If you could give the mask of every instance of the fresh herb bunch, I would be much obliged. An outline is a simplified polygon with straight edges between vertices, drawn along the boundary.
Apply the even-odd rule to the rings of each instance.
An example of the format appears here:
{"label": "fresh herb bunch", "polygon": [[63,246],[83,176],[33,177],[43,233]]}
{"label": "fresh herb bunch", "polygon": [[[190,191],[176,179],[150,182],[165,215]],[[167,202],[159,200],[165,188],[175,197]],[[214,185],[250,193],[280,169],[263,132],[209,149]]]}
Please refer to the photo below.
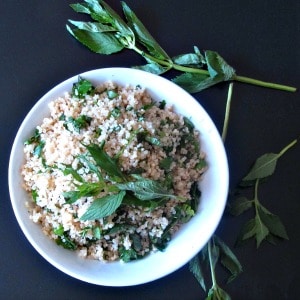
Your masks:
{"label": "fresh herb bunch", "polygon": [[261,81],[247,77],[237,75],[235,71],[217,52],[209,50],[202,52],[195,45],[193,53],[187,53],[171,57],[166,52],[152,36],[143,24],[125,2],[121,2],[123,10],[125,16],[125,20],[111,8],[108,4],[101,0],[85,0],[83,3],[71,4],[71,8],[76,12],[86,14],[91,17],[92,22],[88,22],[69,20],[69,23],[73,26],[66,25],[68,32],[80,42],[94,52],[107,55],[119,52],[125,49],[130,49],[141,55],[148,62],[144,65],[134,67],[136,68],[159,75],[163,74],[173,69],[181,73],[172,80],[192,94],[224,81],[237,81],[270,88],[294,92],[296,88],[284,85]]}

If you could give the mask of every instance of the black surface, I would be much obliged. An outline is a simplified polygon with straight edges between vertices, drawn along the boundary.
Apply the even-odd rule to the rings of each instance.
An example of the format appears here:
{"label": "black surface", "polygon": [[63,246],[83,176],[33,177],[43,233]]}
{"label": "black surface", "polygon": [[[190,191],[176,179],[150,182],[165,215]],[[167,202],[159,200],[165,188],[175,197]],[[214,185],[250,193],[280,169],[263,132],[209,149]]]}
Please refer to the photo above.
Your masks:
{"label": "black surface", "polygon": [[[120,66],[129,67],[143,62],[140,57],[128,51],[112,56],[103,56],[91,53],[72,39],[65,29],[67,18],[82,19],[67,6],[73,1],[54,0],[50,1],[0,1],[0,82],[1,102],[0,117],[1,149],[0,254],[0,299],[101,299],[105,300],[120,299],[204,299],[205,295],[186,266],[164,278],[148,284],[125,288],[114,288],[91,285],[72,278],[59,271],[48,263],[36,252],[23,235],[13,213],[7,188],[7,173],[9,154],[14,137],[23,118],[38,99],[55,85],[67,78],[87,70],[104,67]],[[270,0],[264,1],[214,1],[171,0],[139,1],[126,1],[171,56],[190,51],[195,44],[200,48],[216,50],[236,69],[238,74],[300,87],[299,1]],[[257,251],[253,241],[233,250],[243,264],[244,273],[230,284],[226,285],[226,273],[221,269],[217,269],[218,282],[235,299],[299,299],[300,289],[299,261],[300,243],[299,233],[300,219],[299,175],[300,167],[300,143],[279,160],[277,173],[259,190],[261,200],[273,213],[278,214],[286,227],[290,241],[280,241],[276,247],[264,242]],[[266,152],[277,152],[300,135],[300,105],[299,92],[291,93],[270,90],[243,84],[235,84],[229,130],[226,142],[231,175],[231,188],[233,188],[258,156]],[[222,127],[228,84],[221,84],[195,96],[211,116],[220,131]],[[242,224],[251,217],[250,213],[235,219],[225,214],[216,233],[232,248]],[[120,1],[108,1],[116,10],[120,12]]]}

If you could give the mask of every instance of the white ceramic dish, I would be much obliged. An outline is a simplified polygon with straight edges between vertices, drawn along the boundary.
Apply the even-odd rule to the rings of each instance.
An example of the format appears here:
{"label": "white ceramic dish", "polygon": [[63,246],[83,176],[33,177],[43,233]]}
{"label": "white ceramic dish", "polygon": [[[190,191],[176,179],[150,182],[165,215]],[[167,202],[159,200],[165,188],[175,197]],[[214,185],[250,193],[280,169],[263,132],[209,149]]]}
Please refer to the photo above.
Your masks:
{"label": "white ceramic dish", "polygon": [[173,238],[165,251],[153,254],[141,260],[128,263],[115,262],[111,263],[102,263],[98,261],[79,258],[76,253],[58,246],[42,233],[41,227],[30,220],[25,204],[28,196],[22,188],[22,180],[20,169],[23,162],[23,143],[33,132],[36,126],[40,124],[43,118],[49,114],[48,103],[72,88],[72,84],[79,79],[77,75],[61,83],[55,87],[39,100],[30,111],[24,120],[17,134],[12,148],[9,165],[9,187],[12,206],[19,225],[32,246],[51,264],[68,275],[83,281],[94,284],[108,286],[128,286],[146,283],[167,275],[181,267],[200,251],[214,232],[222,216],[227,198],[228,186],[228,164],[222,141],[212,120],[198,102],[189,94],[173,83],[161,77],[138,70],[123,68],[108,68],[90,71],[79,75],[95,84],[109,80],[122,84],[140,85],[146,87],[154,99],[158,101],[165,99],[167,103],[174,104],[176,110],[186,117],[190,117],[195,126],[201,133],[201,143],[203,151],[207,154],[208,169],[200,186],[202,194],[198,212]]}

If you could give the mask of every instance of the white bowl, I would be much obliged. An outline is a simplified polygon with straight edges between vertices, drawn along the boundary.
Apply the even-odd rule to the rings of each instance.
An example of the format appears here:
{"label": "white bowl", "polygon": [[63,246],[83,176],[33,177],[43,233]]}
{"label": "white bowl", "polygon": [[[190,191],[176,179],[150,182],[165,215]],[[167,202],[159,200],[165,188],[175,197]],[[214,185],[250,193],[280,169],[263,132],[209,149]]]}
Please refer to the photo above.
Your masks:
{"label": "white bowl", "polygon": [[139,70],[123,68],[109,68],[90,71],[79,75],[89,80],[95,85],[104,81],[111,80],[122,85],[128,84],[145,86],[155,100],[165,99],[169,104],[174,104],[176,111],[187,117],[190,117],[195,126],[200,131],[202,149],[207,155],[208,168],[200,185],[202,194],[198,212],[189,222],[185,224],[173,238],[164,252],[157,252],[139,260],[126,263],[117,262],[107,263],[79,258],[76,253],[62,248],[43,234],[40,226],[31,221],[25,205],[28,196],[22,187],[22,179],[20,170],[24,160],[23,153],[23,143],[31,135],[36,126],[40,124],[43,118],[49,115],[48,103],[72,88],[73,83],[78,81],[78,75],[66,80],[55,87],[39,100],[30,111],[24,120],[17,134],[12,148],[9,165],[9,187],[12,206],[19,225],[32,246],[50,263],[57,268],[70,276],[89,283],[107,286],[128,286],[146,283],[167,275],[183,266],[202,249],[214,232],[223,214],[228,192],[228,167],[226,155],[221,138],[212,120],[198,102],[189,94],[173,83],[161,77]]}

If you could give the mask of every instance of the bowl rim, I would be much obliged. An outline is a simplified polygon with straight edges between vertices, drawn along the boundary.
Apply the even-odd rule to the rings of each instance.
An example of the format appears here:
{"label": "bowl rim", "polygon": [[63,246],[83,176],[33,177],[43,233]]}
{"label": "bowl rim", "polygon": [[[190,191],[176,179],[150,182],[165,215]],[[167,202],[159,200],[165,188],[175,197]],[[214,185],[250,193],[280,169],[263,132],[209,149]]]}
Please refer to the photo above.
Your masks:
{"label": "bowl rim", "polygon": [[[56,268],[70,276],[89,283],[106,286],[129,286],[147,283],[163,277],[177,270],[187,263],[192,257],[198,253],[211,237],[219,224],[225,208],[227,198],[229,182],[229,171],[226,153],[221,137],[214,123],[208,114],[201,105],[194,97],[174,83],[163,77],[140,70],[127,68],[112,67],[114,68],[101,68],[88,71],[77,74],[57,84],[39,99],[31,108],[20,125],[12,145],[9,161],[8,172],[8,179],[9,191],[12,207],[16,218],[23,233],[32,246],[42,257]],[[127,83],[130,84],[131,77],[137,77],[161,83],[161,86],[166,86],[173,89],[192,103],[193,100],[195,106],[202,114],[203,122],[207,122],[217,148],[215,155],[218,155],[218,163],[222,171],[222,180],[219,180],[219,196],[218,209],[213,212],[212,219],[207,222],[211,225],[204,234],[201,244],[201,249],[193,244],[193,249],[188,249],[189,257],[185,257],[174,264],[165,268],[161,266],[161,270],[153,275],[141,276],[138,278],[132,279],[128,278],[122,282],[118,280],[114,282],[100,278],[95,278],[80,274],[75,269],[71,270],[57,261],[55,255],[59,254],[52,255],[46,252],[31,234],[18,207],[16,197],[15,173],[16,175],[15,163],[20,145],[20,140],[25,129],[28,131],[29,121],[33,118],[43,120],[40,116],[34,116],[37,110],[43,105],[55,99],[60,94],[62,89],[66,86],[70,87],[80,76],[87,79],[90,77],[95,79],[99,76],[104,76],[112,73],[110,80],[117,81],[120,76],[130,75]],[[135,261],[128,263],[132,266],[143,263],[146,257],[141,260]],[[160,89],[156,90],[149,89],[146,83],[140,84],[151,92],[160,93]],[[34,121],[31,127],[33,130],[37,125]],[[187,223],[192,224],[194,218]],[[154,255],[163,255],[156,252]],[[169,244],[165,252],[169,250]],[[178,235],[182,230],[180,228]],[[118,262],[119,266],[123,264]],[[123,78],[121,81],[125,82]],[[104,81],[102,79],[99,83]],[[136,270],[138,268],[132,267]]]}

